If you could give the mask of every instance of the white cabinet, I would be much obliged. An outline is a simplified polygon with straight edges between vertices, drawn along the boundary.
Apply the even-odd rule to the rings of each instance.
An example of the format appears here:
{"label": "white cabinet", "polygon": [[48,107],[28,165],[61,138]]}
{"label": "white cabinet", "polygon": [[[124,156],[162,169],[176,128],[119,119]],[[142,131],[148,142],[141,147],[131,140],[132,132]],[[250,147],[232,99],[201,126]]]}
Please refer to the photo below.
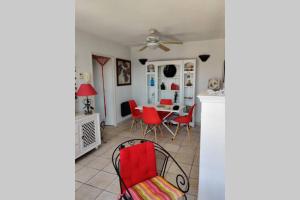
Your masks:
{"label": "white cabinet", "polygon": [[81,156],[91,150],[98,147],[101,143],[101,136],[100,129],[99,116],[98,112],[90,115],[79,114],[81,115],[76,115],[75,124],[75,159]]}
{"label": "white cabinet", "polygon": [[200,148],[199,181],[198,200],[225,200],[225,184],[224,175],[225,153],[225,96],[210,96],[206,94],[202,94],[198,96],[200,100],[201,104],[201,129]]}
{"label": "white cabinet", "polygon": [[[150,61],[146,63],[147,70],[146,73],[146,78],[147,104],[158,104],[161,99],[172,99],[175,104],[184,106],[183,114],[187,114],[189,109],[195,102],[195,90],[196,68],[196,59],[186,59],[182,60],[178,60],[156,61]],[[171,76],[166,76],[164,70],[169,67],[174,68],[171,70]],[[193,114],[193,121],[189,124],[194,127],[195,112]],[[176,71],[172,75],[172,71]]]}

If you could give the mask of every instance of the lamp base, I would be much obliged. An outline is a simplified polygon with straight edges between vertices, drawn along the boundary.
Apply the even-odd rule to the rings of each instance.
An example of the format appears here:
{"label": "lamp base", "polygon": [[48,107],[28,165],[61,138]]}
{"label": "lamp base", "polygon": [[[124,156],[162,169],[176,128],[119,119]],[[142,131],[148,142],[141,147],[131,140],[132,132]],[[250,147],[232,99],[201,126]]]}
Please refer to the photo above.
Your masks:
{"label": "lamp base", "polygon": [[93,109],[94,109],[91,105],[91,101],[88,97],[84,100],[83,101],[83,102],[85,106],[83,107],[87,109],[85,111],[84,109],[84,114],[87,115],[93,114]]}
{"label": "lamp base", "polygon": [[89,110],[85,110],[84,113],[85,115],[89,115],[94,113],[93,112],[92,110],[87,111]]}

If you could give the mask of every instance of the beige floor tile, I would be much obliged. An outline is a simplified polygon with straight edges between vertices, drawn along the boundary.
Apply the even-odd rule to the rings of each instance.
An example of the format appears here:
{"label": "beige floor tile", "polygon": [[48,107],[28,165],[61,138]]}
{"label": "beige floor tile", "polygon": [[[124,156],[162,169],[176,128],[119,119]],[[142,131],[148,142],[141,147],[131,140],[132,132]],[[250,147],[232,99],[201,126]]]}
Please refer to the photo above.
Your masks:
{"label": "beige floor tile", "polygon": [[190,177],[191,178],[198,178],[199,176],[199,166],[193,165],[191,170]]}
{"label": "beige floor tile", "polygon": [[103,171],[114,174],[116,174],[115,168],[114,168],[112,163],[108,164],[104,169],[103,167]]}
{"label": "beige floor tile", "polygon": [[118,195],[116,194],[111,193],[106,191],[103,192],[98,196],[96,200],[116,200],[118,199]]}
{"label": "beige floor tile", "polygon": [[117,176],[109,186],[105,188],[105,190],[111,192],[111,193],[120,194],[120,188],[119,179]]}
{"label": "beige floor tile", "polygon": [[75,163],[75,172],[79,170],[84,166],[77,163]]}
{"label": "beige floor tile", "polygon": [[96,175],[99,171],[99,170],[94,169],[86,167],[81,168],[79,171],[78,170],[75,174],[75,179],[80,182],[85,183],[90,179]]}
{"label": "beige floor tile", "polygon": [[194,155],[193,154],[185,153],[177,153],[175,157],[175,160],[178,162],[191,165],[193,164]]}
{"label": "beige floor tile", "polygon": [[116,148],[112,147],[111,148],[101,155],[100,156],[100,157],[108,159],[111,159],[112,157],[112,155],[115,149]]}
{"label": "beige floor tile", "polygon": [[171,173],[167,173],[165,176],[165,179],[172,184],[177,187],[176,181],[176,177],[178,174]]}
{"label": "beige floor tile", "polygon": [[79,158],[75,161],[75,164],[79,164],[80,165],[85,166],[90,162],[96,158],[96,157],[91,154],[92,153],[88,153]]}
{"label": "beige floor tile", "polygon": [[[132,133],[130,131],[130,120],[118,124],[118,127],[106,126],[102,133],[105,143],[102,143],[98,149],[92,151],[81,158],[77,159],[75,166],[76,174],[76,180],[75,184],[76,194],[76,200],[82,200],[87,199],[99,200],[106,199],[104,200],[116,199],[119,191],[119,181],[111,162],[112,151],[121,143],[127,140],[137,138],[143,138],[142,132],[141,130],[137,130]],[[163,130],[163,136],[158,132],[157,137],[159,138],[157,143],[162,146],[178,161],[177,159],[185,161],[189,164],[189,159],[180,157],[184,157],[179,153],[191,153],[192,149],[195,152],[193,156],[194,161],[192,165],[188,165],[179,161],[179,164],[188,175],[191,173],[191,178],[190,182],[191,186],[191,190],[186,197],[193,200],[196,199],[198,188],[198,179],[194,177],[199,161],[195,156],[199,154],[200,135],[198,130],[192,128],[192,136],[191,134],[192,141],[188,141],[185,129],[180,132],[173,143],[171,133],[170,135],[164,127]],[[173,178],[171,180],[176,186],[176,178],[178,171],[170,159],[167,167],[167,171],[164,177]],[[154,134],[150,133],[145,138],[154,141]],[[87,181],[89,185],[83,184]],[[171,130],[175,129],[175,125]],[[90,167],[95,167],[96,169]]]}
{"label": "beige floor tile", "polygon": [[162,147],[164,147],[166,151],[171,152],[176,152],[174,153],[178,152],[178,151],[180,147],[179,145],[168,143],[167,143]]}
{"label": "beige floor tile", "polygon": [[75,199],[78,200],[95,200],[96,198],[103,190],[90,186],[84,184],[76,191],[75,195]]}
{"label": "beige floor tile", "polygon": [[83,184],[81,182],[75,181],[75,191]]}
{"label": "beige floor tile", "polygon": [[195,148],[194,148],[191,146],[181,146],[179,150],[178,149],[178,153],[183,153],[190,154],[194,155],[195,153]]}
{"label": "beige floor tile", "polygon": [[108,173],[103,171],[100,172],[90,180],[89,179],[88,184],[92,185],[93,186],[97,187],[101,189],[104,189],[110,185],[117,176],[113,174]]}
{"label": "beige floor tile", "polygon": [[[176,163],[173,162],[170,167],[168,171],[168,173],[180,174],[182,173],[181,171],[176,164]],[[191,165],[189,165],[182,163],[178,163],[179,165],[186,174],[188,176],[189,176],[191,168]]]}
{"label": "beige floor tile", "polygon": [[187,195],[187,200],[197,200],[197,196],[189,195],[187,193],[186,197]]}
{"label": "beige floor tile", "polygon": [[97,157],[97,158],[93,160],[87,165],[88,167],[96,169],[101,170],[108,165],[111,161],[111,160],[100,157]]}
{"label": "beige floor tile", "polygon": [[190,184],[190,188],[188,192],[189,195],[198,195],[198,179],[192,178],[189,179]]}

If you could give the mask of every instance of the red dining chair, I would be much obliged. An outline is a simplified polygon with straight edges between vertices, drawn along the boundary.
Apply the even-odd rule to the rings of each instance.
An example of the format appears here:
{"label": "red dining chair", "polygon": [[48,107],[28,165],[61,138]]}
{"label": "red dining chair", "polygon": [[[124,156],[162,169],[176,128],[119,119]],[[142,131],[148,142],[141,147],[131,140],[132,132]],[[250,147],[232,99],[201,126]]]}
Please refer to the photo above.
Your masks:
{"label": "red dining chair", "polygon": [[143,106],[143,112],[142,117],[143,115],[143,121],[146,125],[146,127],[144,131],[144,136],[145,136],[149,128],[151,129],[148,131],[152,131],[154,128],[155,140],[157,143],[157,126],[162,134],[160,124],[161,126],[162,120],[159,115],[157,111],[154,107],[149,107]]}
{"label": "red dining chair", "polygon": [[136,100],[129,100],[129,102],[131,113],[132,120],[131,131],[132,133],[133,126],[139,121],[141,125],[142,130],[143,129],[142,122],[142,112],[140,110],[136,109],[137,105],[135,101]]}
{"label": "red dining chair", "polygon": [[188,115],[176,117],[174,120],[176,123],[177,121],[177,126],[176,130],[175,135],[173,138],[173,140],[174,140],[179,130],[181,124],[185,124],[186,126],[189,138],[190,138],[190,126],[189,124],[192,120],[192,116],[195,105],[195,104],[191,107],[190,108],[188,112]]}
{"label": "red dining chair", "polygon": [[[172,99],[161,99],[160,102],[161,105],[173,105],[173,103]],[[169,113],[169,112],[164,111],[160,111],[158,112],[160,117],[162,118],[160,119],[164,119]]]}

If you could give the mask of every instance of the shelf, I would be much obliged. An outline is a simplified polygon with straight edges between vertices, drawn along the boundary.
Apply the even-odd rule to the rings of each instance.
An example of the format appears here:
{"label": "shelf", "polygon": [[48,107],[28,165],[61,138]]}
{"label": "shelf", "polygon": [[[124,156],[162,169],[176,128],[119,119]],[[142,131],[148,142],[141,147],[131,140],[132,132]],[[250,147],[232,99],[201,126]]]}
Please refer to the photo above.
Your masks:
{"label": "shelf", "polygon": [[194,71],[184,71],[185,74],[190,73],[194,73]]}
{"label": "shelf", "polygon": [[176,79],[180,79],[180,77],[176,77],[168,78],[164,77],[166,78],[157,78],[160,80],[169,79],[167,80]]}
{"label": "shelf", "polygon": [[193,86],[185,86],[183,87],[189,88],[193,88]]}
{"label": "shelf", "polygon": [[159,91],[181,91],[179,90],[175,90],[167,89],[163,90],[159,89]]}

